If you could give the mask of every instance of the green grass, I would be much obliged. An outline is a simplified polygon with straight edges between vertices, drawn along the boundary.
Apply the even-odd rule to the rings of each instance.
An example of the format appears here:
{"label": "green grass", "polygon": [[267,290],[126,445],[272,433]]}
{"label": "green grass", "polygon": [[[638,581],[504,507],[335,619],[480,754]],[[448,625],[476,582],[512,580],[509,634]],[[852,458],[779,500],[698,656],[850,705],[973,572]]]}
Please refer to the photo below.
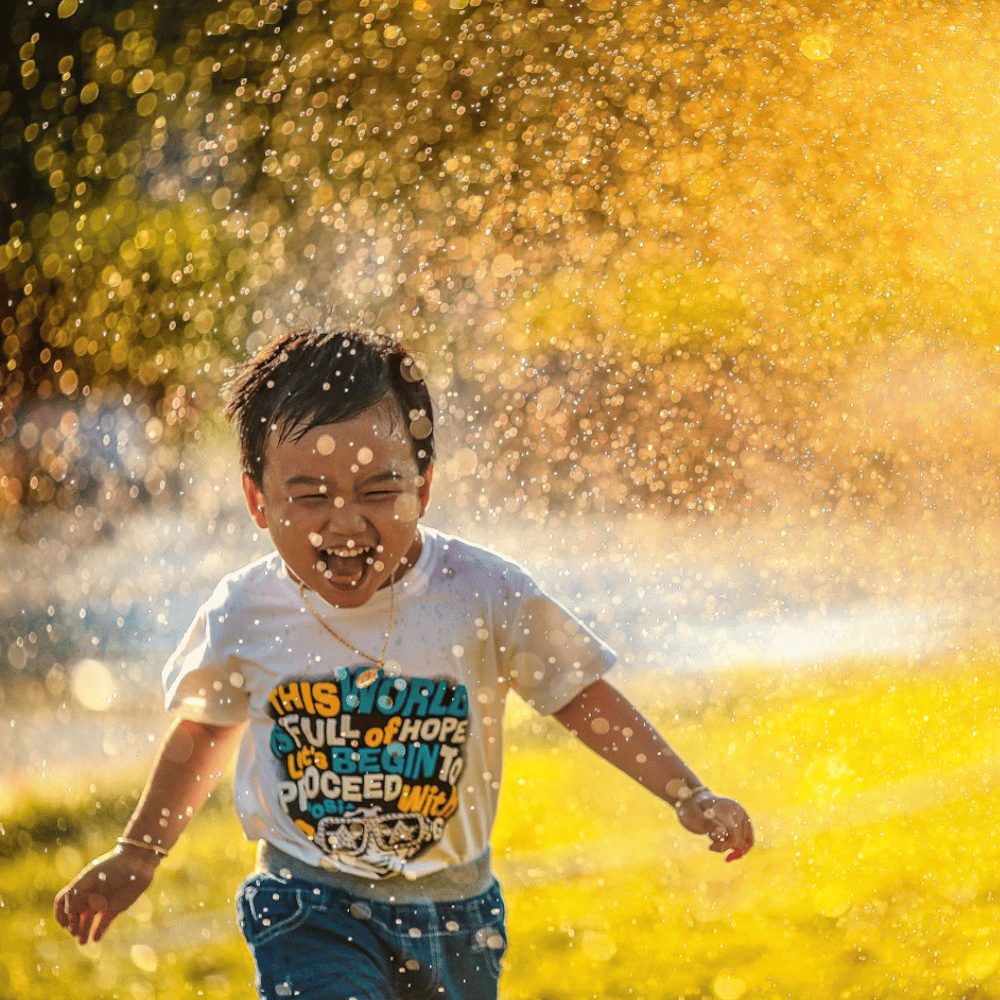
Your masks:
{"label": "green grass", "polygon": [[[757,823],[758,845],[746,858],[729,866],[679,827],[671,811],[570,740],[553,724],[515,705],[508,718],[509,755],[494,850],[509,909],[510,946],[502,988],[506,1000],[577,1000],[581,998],[778,997],[842,1000],[853,997],[981,998],[1000,996],[1000,844],[993,790],[1000,777],[1000,684],[991,655],[932,662],[891,662],[795,672],[731,671],[707,677],[661,677],[634,688],[635,698],[709,784],[744,801]],[[0,846],[0,998],[97,998],[252,997],[252,970],[232,918],[232,895],[253,860],[223,794],[206,809],[162,868],[153,888],[99,945],[80,950],[51,920],[51,896],[85,859],[112,843],[133,800],[108,778],[95,792],[70,801],[27,796],[5,816]]]}

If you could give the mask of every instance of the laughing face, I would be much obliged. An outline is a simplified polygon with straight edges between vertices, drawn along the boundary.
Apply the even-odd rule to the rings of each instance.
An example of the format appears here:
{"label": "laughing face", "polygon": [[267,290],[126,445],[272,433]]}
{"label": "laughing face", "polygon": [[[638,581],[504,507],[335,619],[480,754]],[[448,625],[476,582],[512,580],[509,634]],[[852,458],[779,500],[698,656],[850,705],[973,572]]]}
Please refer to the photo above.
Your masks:
{"label": "laughing face", "polygon": [[268,530],[287,567],[328,603],[340,607],[359,607],[392,579],[398,580],[417,559],[422,545],[416,526],[428,503],[431,469],[420,477],[407,424],[395,400],[386,400],[343,422],[314,427],[298,440],[269,437],[265,450],[262,483],[259,487],[244,473],[243,485],[250,512],[257,525]]}

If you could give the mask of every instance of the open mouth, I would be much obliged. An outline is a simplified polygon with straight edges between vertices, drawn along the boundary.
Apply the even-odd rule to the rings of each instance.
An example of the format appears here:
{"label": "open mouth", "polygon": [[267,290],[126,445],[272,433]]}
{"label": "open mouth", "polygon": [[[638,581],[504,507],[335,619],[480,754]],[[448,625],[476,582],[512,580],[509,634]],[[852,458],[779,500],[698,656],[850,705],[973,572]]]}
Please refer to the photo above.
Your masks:
{"label": "open mouth", "polygon": [[385,566],[377,557],[382,547],[351,545],[346,546],[322,547],[316,546],[317,559],[314,567],[329,581],[348,584],[352,586],[358,586],[370,568],[380,572]]}

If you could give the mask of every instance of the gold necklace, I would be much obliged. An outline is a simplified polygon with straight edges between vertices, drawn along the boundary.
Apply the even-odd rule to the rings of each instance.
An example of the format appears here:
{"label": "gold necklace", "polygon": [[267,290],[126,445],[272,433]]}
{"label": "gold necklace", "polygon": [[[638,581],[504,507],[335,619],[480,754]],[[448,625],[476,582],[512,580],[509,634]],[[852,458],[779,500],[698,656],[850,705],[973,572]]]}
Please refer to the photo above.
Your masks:
{"label": "gold necklace", "polygon": [[306,596],[306,585],[290,568],[286,567],[292,579],[297,579],[300,596],[305,605],[319,624],[334,638],[351,651],[372,663],[374,667],[365,669],[357,678],[356,683],[358,688],[368,687],[378,679],[379,671],[385,668],[385,655],[394,626],[394,579],[390,575],[390,604],[389,625],[379,658],[371,656],[350,643],[333,629],[329,625],[319,614]]}

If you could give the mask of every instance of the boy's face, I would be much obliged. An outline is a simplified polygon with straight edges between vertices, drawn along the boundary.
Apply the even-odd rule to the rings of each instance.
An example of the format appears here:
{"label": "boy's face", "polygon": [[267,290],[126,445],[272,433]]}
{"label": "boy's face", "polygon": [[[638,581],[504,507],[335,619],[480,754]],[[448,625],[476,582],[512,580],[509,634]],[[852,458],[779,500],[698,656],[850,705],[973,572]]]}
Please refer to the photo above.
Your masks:
{"label": "boy's face", "polygon": [[415,562],[422,546],[416,526],[428,503],[431,469],[420,478],[407,425],[395,400],[388,400],[371,407],[351,420],[311,428],[301,439],[280,441],[273,433],[266,444],[261,488],[244,473],[243,485],[250,512],[259,527],[266,528],[285,563],[306,585],[335,607],[360,607],[393,577],[397,579]]}

